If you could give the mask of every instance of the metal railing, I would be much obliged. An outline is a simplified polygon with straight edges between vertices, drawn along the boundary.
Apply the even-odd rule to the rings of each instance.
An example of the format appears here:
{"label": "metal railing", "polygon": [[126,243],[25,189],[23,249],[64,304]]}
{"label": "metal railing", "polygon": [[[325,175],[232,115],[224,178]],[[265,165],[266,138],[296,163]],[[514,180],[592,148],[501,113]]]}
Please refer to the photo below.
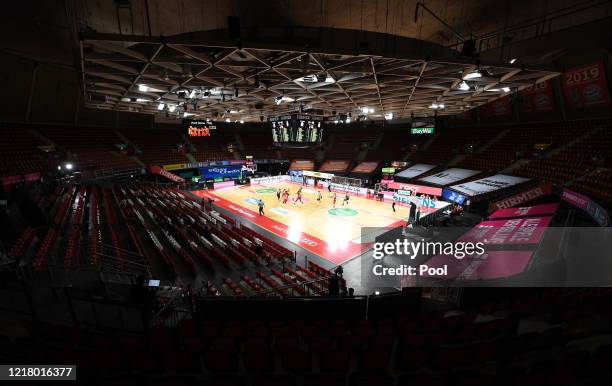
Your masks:
{"label": "metal railing", "polygon": [[[249,297],[257,297],[268,296],[272,294],[275,294],[280,297],[289,297],[287,296],[283,295],[283,292],[291,291],[289,296],[294,297],[308,296],[312,289],[311,285],[320,285],[319,289],[321,293],[325,293],[327,290],[326,286],[321,285],[321,283],[326,282],[334,275],[330,275],[299,283],[289,284],[280,287],[259,291]],[[296,294],[295,288],[302,287],[307,295]]]}

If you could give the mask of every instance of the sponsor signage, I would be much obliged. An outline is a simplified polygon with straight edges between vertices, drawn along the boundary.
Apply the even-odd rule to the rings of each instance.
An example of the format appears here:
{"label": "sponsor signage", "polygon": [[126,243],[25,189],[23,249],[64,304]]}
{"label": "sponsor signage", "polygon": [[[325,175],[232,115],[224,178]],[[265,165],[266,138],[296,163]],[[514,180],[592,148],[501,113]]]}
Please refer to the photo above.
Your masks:
{"label": "sponsor signage", "polygon": [[578,108],[608,105],[610,102],[610,98],[603,60],[596,63],[567,70],[563,75],[562,79],[566,104],[570,108]]}
{"label": "sponsor signage", "polygon": [[426,186],[404,183],[392,181],[387,184],[387,189],[392,189],[412,192],[412,195],[423,194],[429,195],[438,196],[438,197],[442,195],[442,190],[441,188]]}
{"label": "sponsor signage", "polygon": [[435,165],[425,164],[415,164],[404,170],[395,175],[398,177],[405,178],[407,179],[416,177],[429,171],[436,167]]}
{"label": "sponsor signage", "polygon": [[456,168],[453,168],[419,179],[419,181],[428,183],[440,186],[445,186],[471,177],[480,173],[480,171],[466,169]]}
{"label": "sponsor signage", "polygon": [[199,168],[202,175],[206,178],[211,178],[215,179],[220,178],[235,178],[239,177],[242,169],[242,165],[229,165],[225,166],[211,166]]}
{"label": "sponsor signage", "polygon": [[548,216],[544,217],[531,217],[501,220],[484,221],[477,225],[457,240],[460,242],[480,242],[490,245],[509,245],[532,244],[538,244],[541,240],[545,232],[551,221],[552,217]]}
{"label": "sponsor signage", "polygon": [[314,161],[310,160],[293,160],[290,165],[290,169],[295,170],[313,170],[314,168]]}
{"label": "sponsor signage", "polygon": [[598,204],[593,201],[588,197],[578,193],[564,187],[562,194],[562,199],[567,202],[585,211],[601,226],[606,226],[610,225],[610,221],[608,212],[602,207]]}
{"label": "sponsor signage", "polygon": [[411,128],[411,134],[416,135],[429,134],[433,134],[435,130],[435,127],[415,127]]}
{"label": "sponsor signage", "polygon": [[457,185],[450,186],[450,188],[467,196],[471,197],[503,189],[529,181],[529,179],[525,178],[499,174],[496,175],[473,181]]}
{"label": "sponsor signage", "polygon": [[504,218],[510,218],[532,216],[536,216],[549,215],[553,214],[557,211],[559,204],[555,203],[545,204],[528,207],[522,207],[503,209],[498,210],[489,216],[489,219]]}
{"label": "sponsor signage", "polygon": [[466,198],[465,196],[451,190],[445,188],[442,193],[442,197],[450,201],[452,201],[456,203],[461,205],[465,202]]}
{"label": "sponsor signage", "polygon": [[160,175],[166,178],[175,182],[184,182],[184,179],[158,166],[153,166],[149,167],[149,173]]}
{"label": "sponsor signage", "polygon": [[369,173],[367,174],[374,172],[377,168],[379,163],[377,162],[362,162],[356,166],[352,171],[354,173]]}
{"label": "sponsor signage", "polygon": [[328,173],[319,172],[311,171],[304,171],[302,174],[305,176],[314,177],[323,179],[327,179],[331,180],[334,176],[334,174]]}
{"label": "sponsor signage", "polygon": [[509,197],[491,204],[492,210],[510,208],[515,206],[520,205],[525,203],[552,193],[552,186],[549,182],[535,187]]}
{"label": "sponsor signage", "polygon": [[366,195],[368,190],[367,188],[363,188],[354,186],[344,185],[335,183],[331,183],[331,185],[334,191],[343,192],[351,192],[359,194]]}
{"label": "sponsor signage", "polygon": [[188,168],[188,164],[171,164],[167,165],[162,165],[163,169],[168,170],[175,170],[186,169]]}
{"label": "sponsor signage", "polygon": [[319,171],[328,172],[345,172],[348,168],[349,164],[349,160],[328,160],[323,163],[319,169]]}
{"label": "sponsor signage", "polygon": [[382,173],[385,174],[394,174],[396,169],[397,168],[392,167],[388,167],[386,168],[382,168]]}
{"label": "sponsor signage", "polygon": [[462,259],[458,259],[453,256],[447,255],[437,255],[428,260],[425,264],[429,267],[447,267],[447,278],[463,280],[480,280],[504,278],[518,274],[522,272],[526,269],[533,254],[533,251],[488,251],[482,254],[477,254],[467,255]]}

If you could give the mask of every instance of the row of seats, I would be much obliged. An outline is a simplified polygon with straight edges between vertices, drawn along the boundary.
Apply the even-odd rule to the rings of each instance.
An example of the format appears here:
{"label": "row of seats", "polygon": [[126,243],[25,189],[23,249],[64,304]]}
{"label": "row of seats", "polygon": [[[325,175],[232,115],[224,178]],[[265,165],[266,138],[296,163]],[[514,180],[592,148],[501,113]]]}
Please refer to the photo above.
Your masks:
{"label": "row of seats", "polygon": [[[154,327],[146,334],[121,333],[33,323],[28,329],[30,336],[13,340],[0,336],[0,355],[4,363],[75,363],[79,370],[79,384],[108,386],[135,385],[193,386],[200,385],[336,385],[340,386],[367,385],[475,386],[497,384],[506,386],[531,385],[604,385],[609,379],[609,364],[612,359],[612,346],[606,340],[612,318],[608,289],[560,289],[554,288],[491,294],[497,299],[488,303],[441,311],[431,310],[427,303],[407,313],[401,312],[388,317],[364,319],[316,319],[327,315],[315,315],[313,320],[293,319],[290,314],[281,319],[263,319],[256,312],[246,313],[242,320],[225,320],[223,315],[206,314],[207,320],[184,320],[175,327]],[[446,333],[458,338],[439,341],[438,336]]]}

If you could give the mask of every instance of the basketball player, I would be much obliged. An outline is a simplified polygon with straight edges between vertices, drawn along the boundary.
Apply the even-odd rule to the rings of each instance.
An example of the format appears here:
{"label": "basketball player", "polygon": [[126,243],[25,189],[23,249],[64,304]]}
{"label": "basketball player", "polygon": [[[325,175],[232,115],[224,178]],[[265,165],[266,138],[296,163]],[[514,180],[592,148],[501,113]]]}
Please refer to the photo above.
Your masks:
{"label": "basketball player", "polygon": [[287,203],[289,199],[289,194],[287,190],[285,189],[283,192],[283,202],[281,203],[286,204],[287,204]]}
{"label": "basketball player", "polygon": [[281,190],[279,187],[276,193],[277,197],[277,201],[281,202],[280,201],[281,195]]}
{"label": "basketball player", "polygon": [[303,204],[301,191],[301,187],[297,192],[297,196],[294,202],[294,204],[298,201]]}
{"label": "basketball player", "polygon": [[336,206],[337,196],[335,192],[332,197],[332,201],[333,207],[334,209]]}
{"label": "basketball player", "polygon": [[347,192],[343,201],[343,205],[342,203],[343,207],[344,205],[348,205],[349,203],[350,196],[349,196]]}
{"label": "basketball player", "polygon": [[322,195],[320,191],[317,191],[317,200],[318,204],[320,204],[322,199]]}

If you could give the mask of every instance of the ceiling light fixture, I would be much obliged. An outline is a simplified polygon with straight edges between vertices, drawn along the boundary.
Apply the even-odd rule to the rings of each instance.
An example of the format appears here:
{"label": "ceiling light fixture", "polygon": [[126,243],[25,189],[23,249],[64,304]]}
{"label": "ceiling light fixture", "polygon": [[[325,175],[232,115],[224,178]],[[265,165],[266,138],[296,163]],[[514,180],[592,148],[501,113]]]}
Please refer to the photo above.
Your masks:
{"label": "ceiling light fixture", "polygon": [[471,72],[463,76],[463,80],[466,80],[478,78],[482,77],[482,73],[478,70]]}
{"label": "ceiling light fixture", "polygon": [[165,106],[164,103],[159,103],[157,108],[160,112],[161,111],[163,110]]}
{"label": "ceiling light fixture", "polygon": [[148,86],[141,84],[138,86],[138,90],[142,92],[147,92],[149,90]]}
{"label": "ceiling light fixture", "polygon": [[459,84],[459,90],[461,90],[466,91],[470,89],[470,86],[465,81],[461,81]]}

